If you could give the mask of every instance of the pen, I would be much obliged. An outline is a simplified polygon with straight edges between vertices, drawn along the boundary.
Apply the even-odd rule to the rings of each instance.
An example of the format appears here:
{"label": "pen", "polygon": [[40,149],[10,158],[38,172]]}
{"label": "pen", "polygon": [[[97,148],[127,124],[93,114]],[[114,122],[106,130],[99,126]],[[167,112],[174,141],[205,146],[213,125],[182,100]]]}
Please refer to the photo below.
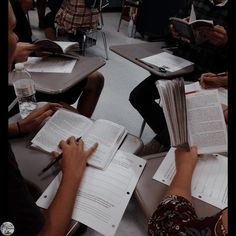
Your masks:
{"label": "pen", "polygon": [[[62,152],[61,154],[58,155],[60,156],[58,156],[51,162],[43,169],[42,169],[41,173],[44,173],[45,172],[58,162],[61,158],[62,160],[63,154]],[[80,137],[76,139],[77,142],[82,138]]]}
{"label": "pen", "polygon": [[218,73],[217,76],[226,76],[227,74],[227,72],[221,72],[223,73]]}

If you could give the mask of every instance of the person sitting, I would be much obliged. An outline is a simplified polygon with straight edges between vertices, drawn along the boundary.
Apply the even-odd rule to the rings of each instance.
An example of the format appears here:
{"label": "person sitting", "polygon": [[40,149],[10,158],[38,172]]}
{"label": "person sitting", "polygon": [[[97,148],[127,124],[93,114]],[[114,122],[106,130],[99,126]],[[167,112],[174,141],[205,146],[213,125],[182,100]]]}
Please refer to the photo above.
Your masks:
{"label": "person sitting", "polygon": [[[69,104],[74,104],[77,100],[79,98],[77,105],[77,109],[79,113],[87,117],[91,117],[95,109],[104,85],[104,76],[100,72],[96,71],[89,75],[84,79],[65,92],[61,94],[52,94],[54,95],[47,94],[37,91],[36,96],[37,101],[65,102]],[[18,42],[16,50],[15,55],[14,63],[23,62],[27,60],[29,56],[34,55],[40,56],[40,53],[37,52],[38,47],[32,43],[31,36],[32,35],[28,35],[28,41],[24,42]],[[13,86],[9,86],[8,96],[9,104],[15,99],[15,94]],[[25,28],[21,28],[27,23],[18,25],[21,19],[17,19],[16,27],[18,27],[17,31],[14,30],[17,34]],[[9,113],[12,115],[16,112],[18,112],[17,108],[15,108]],[[16,13],[20,10],[19,5],[17,5],[18,7],[13,9]],[[13,2],[17,4],[18,0],[11,0]]]}
{"label": "person sitting", "polygon": [[56,26],[58,29],[58,31],[61,35],[70,37],[73,41],[73,37],[76,33],[76,29],[80,27],[81,28],[96,28],[98,23],[98,17],[99,13],[98,9],[91,9],[94,1],[80,0],[57,0],[56,7],[55,4],[51,7],[51,11],[50,15],[48,14],[45,18],[45,36],[52,40],[56,40]]}
{"label": "person sitting", "polygon": [[[195,68],[193,72],[184,76],[185,81],[197,81],[201,74],[211,71],[213,73],[220,73],[223,71],[227,71],[227,43],[228,39],[227,34],[227,0],[217,0],[213,1],[207,0],[193,0],[193,4],[197,20],[198,19],[206,19],[213,20],[215,25],[213,30],[209,31],[207,34],[207,41],[199,45],[194,45],[177,38],[178,46],[174,54],[178,56],[182,57],[195,63]],[[155,84],[156,81],[162,77],[152,74],[135,87],[130,93],[129,100],[132,105],[140,114],[156,135],[152,140],[145,145],[138,155],[142,156],[168,150],[170,146],[170,141],[167,127],[162,108],[159,105],[155,100],[160,98],[158,91]],[[174,29],[172,29],[173,36],[176,36]]]}
{"label": "person sitting", "polygon": [[[14,153],[9,142],[8,146],[7,197],[8,195],[7,207],[7,216],[3,217],[14,225],[15,235],[24,235],[39,236],[50,235],[66,235],[70,224],[74,203],[81,180],[86,167],[87,158],[96,150],[98,143],[92,145],[89,149],[85,150],[83,140],[76,141],[75,137],[71,137],[66,140],[61,140],[59,146],[63,152],[63,157],[60,164],[62,173],[62,178],[57,192],[55,197],[47,210],[43,213],[37,206],[27,187],[26,183],[17,164]],[[10,137],[15,137],[19,135],[26,134],[34,130],[48,117],[52,115],[55,111],[62,106],[59,104],[47,103],[47,104],[31,112],[26,118],[21,120],[18,124],[14,123],[9,124],[8,135]],[[8,0],[8,70],[10,71],[14,59],[14,55],[16,47],[17,37],[13,31],[16,20],[10,3]]]}
{"label": "person sitting", "polygon": [[215,215],[203,218],[198,217],[192,203],[191,188],[191,183],[193,174],[198,158],[196,146],[192,146],[189,152],[177,148],[175,151],[175,159],[176,173],[164,197],[153,214],[148,223],[148,236],[163,236],[172,235],[176,236],[185,235],[205,235],[226,236],[228,229],[228,208],[225,208]]}
{"label": "person sitting", "polygon": [[[97,8],[92,8],[92,5],[88,5],[86,4],[86,0],[67,0],[62,3],[62,4],[59,10],[56,15],[55,20],[55,21],[59,28],[63,30],[68,33],[75,33],[78,28],[90,29],[96,29],[98,25],[98,20],[99,12]],[[94,1],[89,1],[92,2]]]}

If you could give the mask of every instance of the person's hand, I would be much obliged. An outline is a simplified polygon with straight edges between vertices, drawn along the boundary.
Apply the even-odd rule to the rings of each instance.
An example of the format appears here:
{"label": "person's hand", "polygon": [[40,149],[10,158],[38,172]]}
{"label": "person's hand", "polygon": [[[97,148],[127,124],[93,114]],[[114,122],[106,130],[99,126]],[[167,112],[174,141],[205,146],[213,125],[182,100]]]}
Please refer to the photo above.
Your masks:
{"label": "person's hand", "polygon": [[55,113],[55,111],[62,107],[62,105],[57,103],[47,103],[41,107],[37,108],[34,110],[26,117],[19,122],[20,128],[21,133],[24,134],[30,133],[32,131],[38,128],[43,121],[47,118]]}
{"label": "person's hand", "polygon": [[82,139],[79,139],[79,141],[76,141],[76,138],[72,136],[65,141],[64,140],[60,141],[59,146],[62,150],[63,154],[63,157],[60,162],[61,169],[63,173],[63,178],[65,178],[69,180],[70,181],[75,180],[78,185],[80,181],[86,167],[86,164],[88,159],[96,149],[98,145],[98,143],[96,143],[86,150],[84,150],[84,143]]}
{"label": "person's hand", "polygon": [[199,79],[201,87],[205,89],[213,88],[226,87],[228,86],[228,77],[227,73],[221,73],[217,74],[211,73],[203,73]]}
{"label": "person's hand", "polygon": [[224,118],[227,125],[228,122],[228,106],[224,104],[221,104],[223,112]]}
{"label": "person's hand", "polygon": [[228,40],[227,32],[224,27],[219,25],[215,25],[213,30],[209,30],[204,32],[205,34],[206,39],[207,37],[208,42],[214,45],[219,47],[220,46],[225,46],[227,44]]}
{"label": "person's hand", "polygon": [[30,43],[18,42],[17,45],[15,53],[15,57],[14,61],[17,63],[18,62],[22,62],[27,61],[28,58],[31,53],[35,51],[35,50],[39,47],[35,45]]}
{"label": "person's hand", "polygon": [[178,172],[185,171],[193,171],[196,165],[198,158],[197,150],[197,146],[192,146],[190,149],[190,151],[184,150],[186,149],[177,148],[175,151],[175,157],[176,171],[180,171]]}

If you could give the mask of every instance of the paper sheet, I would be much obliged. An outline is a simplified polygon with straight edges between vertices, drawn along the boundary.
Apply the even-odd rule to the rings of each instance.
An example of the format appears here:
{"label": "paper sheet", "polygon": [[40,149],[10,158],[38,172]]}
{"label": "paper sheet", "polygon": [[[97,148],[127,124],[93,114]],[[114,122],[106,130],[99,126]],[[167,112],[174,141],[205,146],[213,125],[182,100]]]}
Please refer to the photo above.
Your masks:
{"label": "paper sheet", "polygon": [[24,64],[25,69],[30,72],[34,72],[51,73],[71,73],[75,65],[77,60],[75,59],[70,59],[62,57],[48,57],[44,58],[38,57],[29,57],[27,61],[23,63],[17,63],[20,64]]}
{"label": "paper sheet", "polygon": [[[76,200],[72,217],[73,219],[82,223],[105,235],[110,236],[114,235],[116,231],[136,185],[146,163],[144,159],[138,157],[132,154],[126,153],[118,150],[114,158],[108,168],[104,171],[91,167],[87,167],[77,194]],[[59,185],[61,177],[61,172],[51,183],[36,203],[39,207],[48,208],[51,202],[54,197]]]}
{"label": "paper sheet", "polygon": [[[185,92],[188,93],[200,91],[206,90],[202,88],[201,87],[199,83],[200,82],[195,82],[195,83],[186,84],[185,87]],[[221,87],[217,89],[218,91],[218,93],[221,104],[224,104],[228,106],[228,90],[224,88],[221,88]],[[211,89],[206,89],[209,90]]]}
{"label": "paper sheet", "polygon": [[161,67],[166,69],[166,71],[173,72],[174,72],[187,67],[193,67],[194,63],[191,62],[182,58],[178,57],[166,52],[162,52],[151,56],[140,59],[142,61],[148,64],[155,65],[153,66]]}
{"label": "paper sheet", "polygon": [[[227,157],[217,154],[211,155],[205,155],[202,159],[198,160],[193,176],[192,181],[192,196],[210,204],[223,210],[228,204],[228,172],[227,170],[228,166],[227,161]],[[171,148],[170,150],[153,176],[153,179],[165,184],[169,186],[176,172],[175,165],[175,153],[174,155],[175,148]]]}

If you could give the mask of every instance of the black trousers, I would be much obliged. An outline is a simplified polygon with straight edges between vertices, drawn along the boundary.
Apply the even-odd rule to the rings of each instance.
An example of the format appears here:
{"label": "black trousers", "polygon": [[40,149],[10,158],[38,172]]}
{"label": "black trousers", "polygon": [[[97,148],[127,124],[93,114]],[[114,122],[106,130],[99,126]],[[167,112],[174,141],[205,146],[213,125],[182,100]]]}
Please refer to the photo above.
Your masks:
{"label": "black trousers", "polygon": [[148,77],[143,81],[136,87],[133,90],[130,94],[129,100],[132,105],[140,114],[153,131],[157,134],[156,135],[155,139],[157,139],[163,145],[168,147],[170,144],[170,140],[166,122],[162,108],[160,106],[155,100],[160,98],[159,93],[155,84],[155,82],[159,79],[160,79],[158,76],[152,75]]}

